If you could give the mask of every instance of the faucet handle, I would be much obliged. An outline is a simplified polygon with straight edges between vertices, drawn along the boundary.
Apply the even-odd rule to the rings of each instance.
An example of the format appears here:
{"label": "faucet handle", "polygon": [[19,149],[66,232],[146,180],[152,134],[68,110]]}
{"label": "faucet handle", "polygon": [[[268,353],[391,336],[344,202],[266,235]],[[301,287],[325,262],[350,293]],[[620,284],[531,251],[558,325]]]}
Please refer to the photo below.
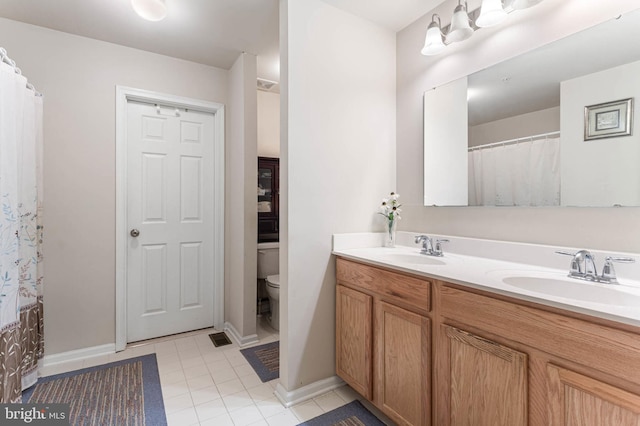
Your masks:
{"label": "faucet handle", "polygon": [[614,284],[618,282],[613,264],[614,262],[621,263],[634,263],[636,259],[628,257],[615,257],[609,256],[605,258],[605,262],[600,279],[603,282],[611,284]]}
{"label": "faucet handle", "polygon": [[570,265],[570,269],[569,276],[576,276],[582,273],[579,262],[576,261],[576,257],[577,253],[573,252],[559,251],[555,251],[556,254],[570,256],[573,258]]}
{"label": "faucet handle", "polygon": [[442,243],[447,243],[450,241],[447,239],[436,239],[434,246],[434,254],[437,256],[443,256],[442,245]]}
{"label": "faucet handle", "polygon": [[635,258],[627,257],[615,257],[609,256],[605,258],[605,261],[609,261],[619,263],[633,263],[635,262]]}
{"label": "faucet handle", "polygon": [[563,251],[555,251],[556,254],[558,254],[570,256],[574,257],[577,254],[575,253]]}

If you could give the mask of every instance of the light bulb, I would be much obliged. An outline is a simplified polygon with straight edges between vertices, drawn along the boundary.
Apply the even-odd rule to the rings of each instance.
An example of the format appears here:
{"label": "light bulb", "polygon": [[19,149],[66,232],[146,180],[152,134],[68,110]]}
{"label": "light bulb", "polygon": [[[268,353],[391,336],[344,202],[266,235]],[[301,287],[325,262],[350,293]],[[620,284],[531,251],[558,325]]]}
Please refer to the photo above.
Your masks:
{"label": "light bulb", "polygon": [[449,32],[446,36],[446,41],[450,43],[462,41],[468,39],[474,32],[470,25],[470,21],[465,7],[460,4],[455,8]]}
{"label": "light bulb", "polygon": [[513,0],[511,4],[511,7],[515,10],[520,10],[528,8],[533,6],[542,2],[544,0]]}
{"label": "light bulb", "polygon": [[501,0],[483,0],[481,6],[480,16],[476,19],[476,25],[479,27],[490,27],[498,24],[504,20],[508,16],[503,8]]}
{"label": "light bulb", "polygon": [[446,46],[445,46],[443,42],[441,29],[439,23],[434,20],[438,15],[434,15],[432,21],[428,26],[425,38],[425,43],[423,48],[421,51],[422,54],[427,56],[436,55],[443,51]]}
{"label": "light bulb", "polygon": [[167,10],[165,0],[131,0],[132,6],[135,12],[144,19],[151,21],[159,21],[165,18],[167,14]]}

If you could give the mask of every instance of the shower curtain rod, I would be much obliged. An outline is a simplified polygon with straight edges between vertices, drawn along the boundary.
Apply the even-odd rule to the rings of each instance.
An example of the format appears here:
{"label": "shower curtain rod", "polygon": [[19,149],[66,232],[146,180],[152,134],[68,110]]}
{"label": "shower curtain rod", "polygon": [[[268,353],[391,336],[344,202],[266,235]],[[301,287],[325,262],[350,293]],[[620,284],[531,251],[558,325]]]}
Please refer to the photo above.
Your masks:
{"label": "shower curtain rod", "polygon": [[[17,74],[22,75],[21,69],[17,67],[15,61],[8,57],[6,49],[0,47],[0,56],[1,62],[5,63],[12,67]],[[34,92],[36,96],[42,97],[42,94],[36,90],[32,84],[27,82],[26,87]]]}
{"label": "shower curtain rod", "polygon": [[468,153],[475,150],[479,150],[496,146],[501,146],[513,144],[516,144],[523,141],[532,141],[537,139],[548,138],[549,136],[553,136],[560,135],[560,131],[551,132],[535,135],[518,138],[508,140],[504,141],[475,146],[468,148]]}

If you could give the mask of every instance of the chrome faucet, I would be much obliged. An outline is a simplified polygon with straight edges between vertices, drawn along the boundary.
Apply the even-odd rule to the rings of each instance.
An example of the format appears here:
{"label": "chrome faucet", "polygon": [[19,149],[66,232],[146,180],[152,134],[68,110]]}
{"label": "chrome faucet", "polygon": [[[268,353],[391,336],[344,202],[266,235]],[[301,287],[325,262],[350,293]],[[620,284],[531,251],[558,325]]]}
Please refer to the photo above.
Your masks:
{"label": "chrome faucet", "polygon": [[417,235],[415,238],[415,244],[423,243],[422,244],[421,254],[433,256],[442,257],[443,255],[442,247],[442,243],[449,242],[449,240],[445,239],[436,239],[434,244],[433,239],[426,235]]}
{"label": "chrome faucet", "polygon": [[631,263],[635,262],[635,258],[623,257],[613,257],[609,256],[605,258],[605,263],[603,267],[602,274],[598,275],[595,262],[595,256],[591,254],[588,250],[580,250],[575,253],[560,251],[556,251],[557,254],[572,256],[573,258],[571,262],[568,277],[609,284],[617,284],[617,280],[613,264],[614,262],[627,263]]}
{"label": "chrome faucet", "polygon": [[422,248],[421,253],[424,254],[430,254],[433,250],[433,243],[431,237],[430,237],[426,235],[417,235],[415,238],[415,243],[418,244],[422,243]]}

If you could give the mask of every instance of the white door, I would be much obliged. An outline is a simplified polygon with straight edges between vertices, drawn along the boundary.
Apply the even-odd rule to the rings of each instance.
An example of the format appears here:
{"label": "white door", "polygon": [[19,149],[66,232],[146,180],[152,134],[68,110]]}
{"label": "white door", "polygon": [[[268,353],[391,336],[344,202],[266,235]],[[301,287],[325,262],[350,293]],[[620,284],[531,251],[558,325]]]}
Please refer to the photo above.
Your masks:
{"label": "white door", "polygon": [[214,182],[214,114],[129,101],[127,105],[127,221],[128,228],[127,271],[127,343],[212,326],[214,322]]}

